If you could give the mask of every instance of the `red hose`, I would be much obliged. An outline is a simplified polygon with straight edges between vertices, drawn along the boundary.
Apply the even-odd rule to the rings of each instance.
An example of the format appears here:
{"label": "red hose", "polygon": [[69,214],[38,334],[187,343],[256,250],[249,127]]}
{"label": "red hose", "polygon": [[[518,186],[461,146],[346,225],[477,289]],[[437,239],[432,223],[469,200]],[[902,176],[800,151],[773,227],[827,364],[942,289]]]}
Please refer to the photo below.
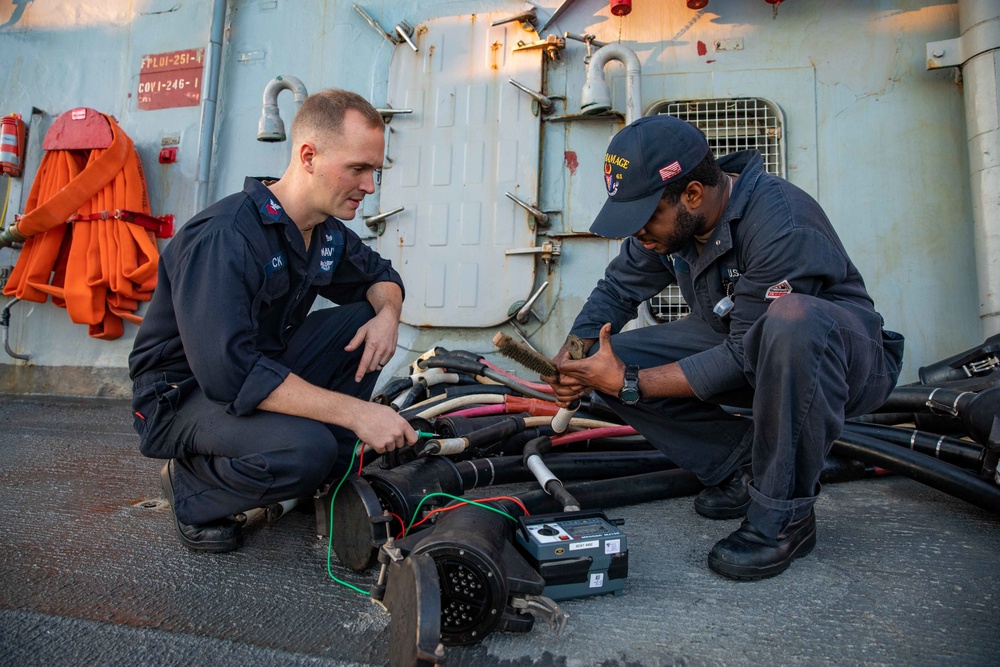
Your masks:
{"label": "red hose", "polygon": [[524,379],[516,376],[503,370],[494,364],[484,359],[480,359],[480,363],[508,378],[512,379],[523,385],[535,390],[550,394],[554,394],[552,387],[546,383],[525,381]]}
{"label": "red hose", "polygon": [[638,434],[632,426],[618,426],[616,427],[608,427],[585,430],[557,436],[552,436],[551,441],[553,446],[599,438],[632,435]]}

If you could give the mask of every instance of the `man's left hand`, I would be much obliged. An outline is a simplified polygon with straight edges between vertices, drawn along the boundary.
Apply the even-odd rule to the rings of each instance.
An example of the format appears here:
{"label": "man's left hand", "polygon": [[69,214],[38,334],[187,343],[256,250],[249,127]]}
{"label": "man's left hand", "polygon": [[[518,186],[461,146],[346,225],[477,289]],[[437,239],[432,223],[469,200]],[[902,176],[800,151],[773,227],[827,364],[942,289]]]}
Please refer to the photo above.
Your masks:
{"label": "man's left hand", "polygon": [[584,385],[613,396],[617,395],[622,386],[625,369],[625,365],[614,352],[611,343],[611,323],[606,323],[601,329],[599,337],[599,349],[595,354],[588,358],[580,360],[572,360],[566,359],[558,363],[559,374],[573,379]]}
{"label": "man's left hand", "polygon": [[398,319],[391,308],[385,308],[365,324],[359,328],[355,335],[344,349],[349,353],[355,350],[364,343],[365,348],[354,380],[359,383],[367,372],[380,371],[395,353],[398,333]]}

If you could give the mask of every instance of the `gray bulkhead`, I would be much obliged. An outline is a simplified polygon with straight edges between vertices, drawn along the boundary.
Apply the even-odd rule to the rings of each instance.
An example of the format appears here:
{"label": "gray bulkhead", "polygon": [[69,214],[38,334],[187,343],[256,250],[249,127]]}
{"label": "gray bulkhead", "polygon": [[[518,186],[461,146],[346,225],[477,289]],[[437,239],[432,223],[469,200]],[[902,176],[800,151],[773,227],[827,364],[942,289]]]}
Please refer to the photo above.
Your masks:
{"label": "gray bulkhead", "polygon": [[[338,86],[362,93],[379,108],[412,109],[389,120],[383,181],[351,226],[399,268],[409,286],[398,352],[387,372],[403,372],[413,357],[434,345],[490,353],[493,332],[517,328],[539,351],[555,354],[582,303],[619,245],[586,233],[605,196],[602,178],[604,147],[625,121],[625,67],[614,61],[606,69],[616,117],[580,117],[588,47],[565,32],[632,49],[641,63],[641,114],[668,101],[762,98],[780,110],[784,176],[820,200],[861,272],[888,326],[907,335],[904,383],[916,379],[916,368],[970,347],[992,333],[980,318],[963,92],[955,69],[926,69],[925,45],[959,35],[958,4],[918,0],[860,3],[843,0],[799,0],[782,4],[775,17],[764,0],[712,0],[703,11],[688,10],[681,0],[634,0],[631,15],[611,17],[606,0],[576,0],[540,36],[515,21],[491,25],[532,8],[527,2],[493,0],[358,0],[357,4],[387,33],[409,25],[409,42],[380,35],[347,0],[231,0],[226,6],[208,201],[240,189],[244,176],[280,175],[289,157],[290,143],[256,141],[263,90],[275,76],[293,75],[311,91]],[[30,125],[25,178],[12,180],[5,226],[21,211],[40,158],[42,137],[56,116],[82,105],[114,115],[135,143],[143,161],[154,215],[174,214],[179,225],[195,212],[201,120],[200,106],[141,110],[137,100],[143,56],[208,47],[213,2],[189,0],[81,0],[72,4],[36,0],[0,4],[1,113],[20,112]],[[59,307],[21,302],[12,309],[9,345],[32,359],[23,363],[1,354],[0,391],[126,396],[130,393],[125,366],[136,327],[114,342],[94,340]],[[296,112],[291,94],[278,94],[278,107],[287,127]],[[540,28],[563,0],[535,1]],[[522,323],[509,319],[547,281]],[[403,210],[370,229],[362,220],[402,206]],[[508,79],[552,99],[550,112]],[[531,48],[551,35],[566,42],[564,49]],[[177,148],[177,162],[162,165],[157,157],[167,147]],[[505,193],[547,214],[544,224]],[[13,265],[17,251],[2,249],[0,267]]]}

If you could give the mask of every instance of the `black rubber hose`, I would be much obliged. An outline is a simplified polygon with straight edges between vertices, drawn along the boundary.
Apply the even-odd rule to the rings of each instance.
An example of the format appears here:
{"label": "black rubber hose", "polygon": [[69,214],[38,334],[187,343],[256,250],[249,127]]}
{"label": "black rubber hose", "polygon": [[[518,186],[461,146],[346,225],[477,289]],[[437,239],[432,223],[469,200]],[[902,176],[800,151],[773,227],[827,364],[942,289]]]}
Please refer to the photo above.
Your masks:
{"label": "black rubber hose", "polygon": [[[657,450],[644,453],[620,452],[596,452],[578,453],[554,452],[546,456],[545,463],[552,473],[564,481],[597,480],[629,476],[655,471],[676,468],[675,464]],[[455,464],[467,490],[489,486],[527,482],[535,479],[531,471],[524,467],[521,456],[502,456],[463,461]]]}
{"label": "black rubber hose", "polygon": [[[446,394],[439,394],[439,395],[421,402],[407,407],[399,411],[400,415],[405,419],[409,419],[416,416],[422,412],[454,397]],[[492,393],[490,392],[470,392],[470,394],[483,393]],[[466,407],[472,407],[471,405]]]}
{"label": "black rubber hose", "polygon": [[581,452],[586,451],[646,451],[655,450],[654,446],[641,436],[635,435],[622,435],[588,439],[559,445],[560,450]]}
{"label": "black rubber hose", "polygon": [[825,484],[839,483],[858,480],[875,474],[875,469],[860,461],[831,455],[826,457],[825,465],[820,477],[820,483]]}
{"label": "black rubber hose", "polygon": [[581,398],[581,407],[577,414],[581,415],[588,414],[603,420],[624,424],[623,420],[600,399],[594,393]]}
{"label": "black rubber hose", "polygon": [[441,354],[451,355],[472,361],[481,362],[483,358],[481,355],[465,350],[452,350],[450,351],[445,351]]}
{"label": "black rubber hose", "polygon": [[963,423],[969,435],[978,442],[990,448],[995,452],[1000,448],[1000,388],[994,388],[979,392],[961,413]]}
{"label": "black rubber hose", "polygon": [[919,430],[933,433],[958,436],[965,435],[965,430],[960,420],[954,416],[928,413],[911,413],[876,413],[864,415],[849,419],[848,423],[865,423],[890,426],[912,424]]}
{"label": "black rubber hose", "polygon": [[559,507],[564,510],[580,509],[579,502],[565,488],[563,484],[558,478],[547,466],[542,458],[543,454],[550,452],[552,448],[552,443],[549,436],[544,436],[534,439],[525,444],[522,456],[523,465],[534,473],[543,489],[547,492],[559,503]]}
{"label": "black rubber hose", "polygon": [[947,436],[927,433],[916,430],[857,423],[845,423],[845,431],[866,435],[899,445],[943,461],[979,472],[982,471],[984,459],[984,448],[979,445]]}
{"label": "black rubber hose", "polygon": [[[516,417],[522,418],[528,416],[527,413],[502,413],[494,415],[485,415],[477,417],[454,417],[446,416],[433,418],[433,431],[439,438],[448,438],[463,437],[488,427]],[[513,437],[524,429],[519,429],[509,437]]]}
{"label": "black rubber hose", "polygon": [[481,447],[505,440],[507,438],[525,429],[524,418],[515,416],[511,416],[489,425],[461,436],[467,440],[470,447]]}
{"label": "black rubber hose", "polygon": [[387,384],[383,388],[381,392],[372,398],[372,402],[389,405],[399,394],[413,386],[413,377],[406,377],[404,378],[394,378]]}
{"label": "black rubber hose", "polygon": [[833,454],[866,462],[907,477],[994,513],[1000,513],[1000,487],[995,485],[952,465],[875,438],[855,433],[844,433],[833,443]]}
{"label": "black rubber hose", "polygon": [[398,411],[402,414],[415,403],[421,402],[426,398],[427,386],[424,381],[417,379],[412,386],[402,398],[399,403],[398,407]]}
{"label": "black rubber hose", "polygon": [[959,391],[970,391],[977,392],[1000,386],[1000,370],[994,370],[988,374],[960,379],[944,380],[922,383],[914,383],[902,386],[910,387],[923,386],[931,386],[949,389]]}
{"label": "black rubber hose", "polygon": [[1000,351],[1000,333],[989,337],[981,344],[924,367],[918,368],[918,376],[921,383],[925,385],[942,386],[942,382],[958,380],[962,381],[970,379],[970,372],[990,368],[990,362]]}
{"label": "black rubber hose", "polygon": [[[606,509],[695,494],[704,487],[693,473],[680,469],[672,469],[639,475],[605,480],[581,482],[566,485],[566,489],[577,499],[583,508],[592,509]],[[561,511],[562,507],[544,491],[539,490],[515,495],[532,513],[544,513]],[[520,510],[516,510],[515,517],[524,513]],[[499,501],[506,504],[510,501]],[[508,507],[514,506],[512,502]]]}
{"label": "black rubber hose", "polygon": [[458,376],[458,382],[441,383],[429,386],[429,394],[436,395],[443,393],[449,388],[472,385],[478,385],[482,386],[483,383],[473,375],[466,373],[460,373],[449,370],[448,372]]}
{"label": "black rubber hose", "polygon": [[[510,395],[518,393],[510,388],[502,385],[490,385],[477,382],[475,384],[463,385],[435,385],[429,389],[448,387],[443,391],[437,393],[416,405],[410,405],[398,412],[405,418],[409,418],[444,401],[463,396],[482,394],[495,395]],[[470,405],[465,407],[474,407]]]}
{"label": "black rubber hose", "polygon": [[[568,452],[620,452],[624,451],[645,452],[658,451],[640,435],[628,435],[590,439],[560,446],[558,450]],[[535,438],[545,435],[554,435],[554,431],[548,426],[532,427],[512,436],[506,440],[480,449],[477,456],[500,455],[511,455],[522,452],[525,443]]]}
{"label": "black rubber hose", "polygon": [[524,445],[529,441],[539,437],[554,434],[553,430],[547,426],[539,426],[525,429],[525,430],[512,436],[505,441],[479,449],[479,456],[504,455],[511,455],[518,454],[517,460],[520,461],[520,453],[523,452]]}
{"label": "black rubber hose", "polygon": [[482,363],[477,360],[473,360],[455,355],[438,355],[417,362],[418,366],[423,369],[436,368],[445,368],[452,371],[467,373],[473,375],[483,375],[483,372],[487,367]]}
{"label": "black rubber hose", "polygon": [[555,400],[553,395],[536,390],[516,380],[512,379],[501,373],[494,371],[484,364],[460,357],[441,355],[417,362],[421,368],[432,368],[439,367],[486,377],[509,387],[526,396],[551,402]]}
{"label": "black rubber hose", "polygon": [[924,411],[941,412],[959,417],[967,433],[981,444],[1000,449],[1000,388],[989,388],[978,393],[930,387],[901,387],[894,390],[879,412]]}
{"label": "black rubber hose", "polygon": [[579,502],[574,496],[567,491],[563,483],[557,479],[552,479],[547,482],[544,489],[549,493],[559,506],[565,511],[573,511],[581,509]]}
{"label": "black rubber hose", "polygon": [[447,399],[476,394],[495,394],[512,395],[517,393],[513,389],[504,385],[494,385],[477,382],[473,385],[448,386],[443,393]]}
{"label": "black rubber hose", "polygon": [[526,442],[522,452],[522,462],[526,465],[529,458],[533,456],[540,457],[551,450],[552,446],[551,438],[548,436],[542,436]]}
{"label": "black rubber hose", "polygon": [[[881,413],[918,412],[927,412],[936,409],[941,412],[955,413],[960,414],[976,395],[972,392],[967,392],[928,386],[908,387],[896,387],[886,401],[876,412]],[[928,406],[928,402],[933,401],[935,408]]]}

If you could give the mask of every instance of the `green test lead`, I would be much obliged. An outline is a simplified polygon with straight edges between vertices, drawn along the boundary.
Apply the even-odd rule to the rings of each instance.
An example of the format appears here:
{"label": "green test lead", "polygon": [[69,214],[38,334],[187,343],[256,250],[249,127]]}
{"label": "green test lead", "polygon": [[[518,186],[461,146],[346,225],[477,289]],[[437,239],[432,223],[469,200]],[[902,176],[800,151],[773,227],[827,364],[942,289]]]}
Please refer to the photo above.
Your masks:
{"label": "green test lead", "polygon": [[424,431],[418,430],[416,432],[418,436],[418,437],[425,438],[435,438],[440,437],[436,434],[430,433]]}

